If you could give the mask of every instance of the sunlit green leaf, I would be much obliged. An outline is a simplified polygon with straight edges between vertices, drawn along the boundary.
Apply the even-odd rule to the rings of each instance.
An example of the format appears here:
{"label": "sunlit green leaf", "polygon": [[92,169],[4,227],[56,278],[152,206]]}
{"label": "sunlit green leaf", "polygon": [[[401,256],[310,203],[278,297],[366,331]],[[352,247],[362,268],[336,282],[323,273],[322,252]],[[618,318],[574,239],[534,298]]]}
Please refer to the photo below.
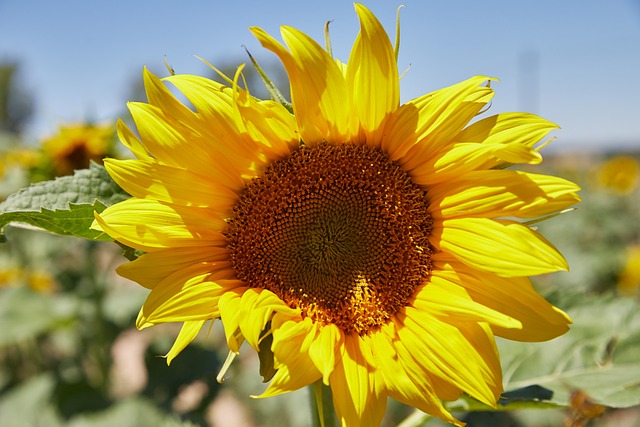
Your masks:
{"label": "sunlit green leaf", "polygon": [[34,184],[8,197],[0,206],[0,231],[9,224],[18,224],[31,226],[59,234],[91,239],[112,240],[107,236],[89,228],[93,220],[94,211],[100,212],[108,206],[124,200],[131,197],[113,181],[102,166],[92,163],[90,168],[78,171],[72,176],[64,177],[49,181]]}
{"label": "sunlit green leaf", "polygon": [[571,331],[561,337],[546,343],[522,343],[500,340],[499,344],[504,374],[505,390],[511,390],[530,385],[539,385],[553,391],[553,396],[548,402],[564,406],[569,404],[571,393],[579,390],[584,392],[596,402],[611,407],[628,407],[640,404],[640,312],[636,301],[609,297],[589,297],[567,309],[574,322]]}

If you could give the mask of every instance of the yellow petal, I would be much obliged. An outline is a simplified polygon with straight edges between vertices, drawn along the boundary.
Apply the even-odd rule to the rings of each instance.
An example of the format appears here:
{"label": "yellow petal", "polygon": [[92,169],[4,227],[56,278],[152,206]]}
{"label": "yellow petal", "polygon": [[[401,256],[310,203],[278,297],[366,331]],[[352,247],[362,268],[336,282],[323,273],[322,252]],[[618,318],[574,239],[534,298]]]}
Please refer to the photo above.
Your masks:
{"label": "yellow petal", "polygon": [[400,315],[399,319],[405,326],[398,328],[399,343],[395,343],[400,358],[404,360],[412,360],[424,369],[455,385],[473,397],[491,406],[495,405],[501,391],[500,371],[501,371],[497,354],[484,351],[486,347],[476,348],[462,332],[462,325],[474,330],[481,335],[486,335],[483,341],[479,336],[478,341],[483,343],[487,340],[486,333],[474,322],[461,322],[453,324],[446,323],[424,312],[408,307],[406,311],[406,316]]}
{"label": "yellow petal", "polygon": [[[464,424],[453,417],[443,406],[438,395],[431,382],[427,371],[413,361],[398,357],[397,351],[386,333],[377,332],[370,335],[367,339],[371,344],[377,361],[378,368],[382,373],[389,396],[402,403],[417,408],[422,411],[440,418],[454,425],[463,426]],[[401,344],[396,340],[397,345]]]}
{"label": "yellow petal", "polygon": [[482,168],[489,160],[493,161],[497,159],[507,162],[516,163],[536,164],[541,162],[542,158],[536,150],[517,143],[504,144],[456,143],[445,148],[429,157],[424,158],[409,172],[414,182],[420,185],[431,185],[445,181],[455,180],[461,175]]}
{"label": "yellow petal", "polygon": [[[552,130],[560,127],[556,124],[529,113],[513,112],[511,113],[503,113],[482,119],[466,128],[453,138],[453,142],[471,142],[487,144],[514,144],[532,148],[546,136]],[[486,159],[486,162],[478,168],[487,169],[499,164],[501,159]]]}
{"label": "yellow petal", "polygon": [[411,305],[419,310],[425,311],[432,315],[447,321],[447,318],[455,319],[461,321],[484,322],[506,328],[521,328],[522,324],[517,320],[502,313],[472,300],[465,290],[461,287],[449,281],[444,280],[436,276],[432,276],[428,283],[422,286],[416,293],[415,299]]}
{"label": "yellow petal", "polygon": [[227,276],[224,269],[216,270],[216,266],[205,264],[190,266],[178,271],[165,279],[150,292],[139,314],[136,324],[139,330],[160,323],[211,319],[219,316],[218,307],[218,298],[227,290],[238,286],[242,282],[232,279],[217,279]]}
{"label": "yellow petal", "polygon": [[328,324],[319,327],[319,331],[318,335],[311,344],[309,348],[309,356],[319,371],[322,372],[324,385],[329,385],[329,378],[334,369],[336,362],[336,354],[338,349],[341,348],[344,338],[342,331],[336,326],[332,324]]}
{"label": "yellow petal", "polygon": [[287,306],[283,301],[270,291],[263,289],[252,289],[245,290],[240,305],[240,313],[239,325],[243,335],[247,341],[254,349],[258,350],[258,343],[261,332],[264,330],[267,323],[275,312],[287,313],[292,315],[296,312]]}
{"label": "yellow petal", "polygon": [[311,318],[301,319],[291,319],[289,315],[275,314],[273,321],[273,339],[272,348],[274,355],[274,365],[277,370],[266,391],[258,397],[269,397],[292,391],[313,383],[323,376],[309,356],[308,351],[309,336],[315,334]]}
{"label": "yellow petal", "polygon": [[118,119],[116,127],[117,129],[117,134],[119,139],[138,159],[145,160],[151,159],[146,149],[142,143],[138,138],[128,127],[121,119]]}
{"label": "yellow petal", "polygon": [[434,266],[432,272],[432,280],[436,279],[449,281],[465,288],[470,296],[477,302],[485,306],[492,308],[520,321],[523,328],[514,329],[492,325],[492,329],[496,335],[509,339],[520,341],[545,341],[558,337],[568,331],[571,320],[564,312],[550,304],[535,291],[529,279],[525,277],[513,278],[503,278],[487,272],[482,272],[469,267],[449,256],[439,252],[434,258]]}
{"label": "yellow petal", "polygon": [[225,227],[225,222],[211,211],[202,209],[165,205],[153,200],[132,198],[111,206],[100,214],[95,216],[96,220],[91,228],[103,230],[116,240],[134,248],[146,251],[152,251],[163,248],[205,246],[219,246],[225,243],[225,239],[221,232]]}
{"label": "yellow petal", "polygon": [[493,91],[487,85],[479,86],[484,82],[496,79],[483,76],[477,76],[465,81],[422,96],[403,105],[390,116],[385,129],[385,137],[382,142],[382,146],[385,152],[389,154],[392,160],[399,160],[405,169],[411,169],[417,166],[425,159],[430,158],[451,143],[451,139],[464,128],[475,115],[489,102],[493,95]]}
{"label": "yellow petal", "polygon": [[167,360],[167,365],[169,365],[176,356],[189,344],[195,339],[204,324],[207,320],[199,320],[195,321],[185,321],[173,345],[170,350],[165,356]]}
{"label": "yellow petal", "polygon": [[322,47],[307,35],[295,29],[286,26],[281,28],[281,34],[290,51],[263,30],[256,27],[250,28],[254,35],[266,49],[270,50],[280,58],[288,74],[290,80],[292,103],[302,139],[308,145],[314,145],[324,141],[332,143],[341,143],[347,141],[349,134],[349,121],[350,117],[349,104],[345,99],[347,88],[343,74],[336,63]]}
{"label": "yellow petal", "polygon": [[204,262],[214,262],[221,265],[231,266],[228,260],[228,252],[225,248],[211,247],[186,247],[184,248],[174,248],[164,249],[144,254],[135,260],[121,265],[116,268],[116,272],[121,276],[136,282],[141,285],[149,289],[153,288],[168,276],[179,270],[186,267]]}
{"label": "yellow petal", "polygon": [[356,3],[355,7],[360,20],[360,31],[354,43],[348,63],[346,77],[351,93],[352,107],[358,119],[366,143],[373,146],[379,146],[384,130],[384,121],[390,113],[398,109],[400,94],[398,73],[394,51],[388,36],[378,19],[364,6]]}
{"label": "yellow petal", "polygon": [[198,122],[198,117],[187,107],[178,100],[168,89],[162,81],[144,66],[143,77],[144,85],[148,103],[162,110],[166,116],[172,117],[184,126]]}
{"label": "yellow petal", "polygon": [[504,277],[522,277],[549,273],[561,270],[568,270],[567,263],[559,252],[545,239],[537,233],[524,225],[513,222],[497,221],[485,218],[460,218],[434,222],[433,233],[430,240],[436,247],[455,256],[459,260],[472,267],[485,271],[489,271]]}
{"label": "yellow petal", "polygon": [[[210,162],[209,170],[202,175],[207,176],[213,172],[224,173],[230,177],[253,177],[257,168],[256,164],[263,165],[265,161],[262,148],[266,145],[254,141],[244,130],[244,125],[235,110],[234,92],[245,92],[237,87],[232,89],[206,78],[192,75],[175,75],[164,79],[178,88],[197,109],[201,120],[190,120],[189,125],[194,127],[193,131],[190,127],[181,128],[181,132],[189,135],[187,148],[194,147],[204,152],[199,153]],[[179,129],[179,121],[173,125]]]}
{"label": "yellow petal", "polygon": [[435,218],[476,217],[508,217],[533,218],[564,209],[576,203],[581,199],[574,193],[580,189],[576,184],[560,178],[511,170],[490,170],[471,172],[460,176],[453,182],[430,186],[429,191],[429,210]]}
{"label": "yellow petal", "polygon": [[273,101],[258,101],[247,94],[238,100],[238,112],[244,126],[245,131],[249,134],[252,139],[259,142],[270,150],[269,158],[281,157],[289,154],[291,150],[299,146],[300,137],[295,119],[280,103]]}
{"label": "yellow petal", "polygon": [[386,396],[381,378],[368,369],[368,364],[360,349],[360,344],[355,340],[360,340],[359,335],[350,335],[345,337],[345,351],[330,377],[330,382],[335,409],[342,426],[357,427],[378,426],[384,414],[386,407]]}
{"label": "yellow petal", "polygon": [[203,174],[210,173],[213,165],[209,160],[209,155],[198,145],[188,142],[183,134],[175,129],[170,123],[171,119],[166,117],[159,108],[148,104],[136,102],[131,102],[127,104],[143,143],[148,152],[158,161],[166,165],[182,168],[189,168]]}
{"label": "yellow petal", "polygon": [[150,198],[162,202],[185,206],[206,207],[211,207],[220,212],[229,212],[238,198],[238,194],[220,182],[220,178],[212,174],[208,177],[204,177],[189,170],[155,163],[137,160],[127,160],[105,159],[104,164],[109,174],[119,186],[134,197],[142,198]]}
{"label": "yellow petal", "polygon": [[249,288],[243,287],[239,287],[224,293],[219,299],[218,306],[229,349],[233,352],[238,353],[240,346],[244,340],[244,338],[240,331],[240,314],[241,300],[242,294]]}

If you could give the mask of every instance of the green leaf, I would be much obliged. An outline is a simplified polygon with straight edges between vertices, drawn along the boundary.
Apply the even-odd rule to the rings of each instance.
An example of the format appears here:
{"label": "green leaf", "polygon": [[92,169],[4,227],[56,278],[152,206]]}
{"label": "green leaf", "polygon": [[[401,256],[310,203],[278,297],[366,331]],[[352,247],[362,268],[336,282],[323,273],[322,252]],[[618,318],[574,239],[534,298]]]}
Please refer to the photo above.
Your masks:
{"label": "green leaf", "polygon": [[107,207],[131,197],[114,182],[102,166],[92,163],[89,169],[79,170],[74,175],[34,184],[8,197],[0,206],[0,236],[3,228],[9,224],[24,224],[59,234],[99,240],[111,240],[108,235],[89,229],[94,217],[94,211],[101,212]]}
{"label": "green leaf", "polygon": [[11,426],[23,426],[50,425],[50,423],[42,424],[43,418],[47,417],[46,410],[50,399],[55,389],[55,380],[52,374],[46,373],[28,379],[3,393],[0,399],[0,419],[4,425]]}
{"label": "green leaf", "polygon": [[15,288],[7,288],[0,290],[0,322],[2,329],[0,336],[0,348],[26,340],[31,339],[53,329],[56,325],[73,318],[76,314],[73,303],[62,297],[55,298],[35,292],[23,287]]}
{"label": "green leaf", "polygon": [[91,413],[82,414],[74,417],[68,422],[67,427],[111,427],[115,426],[122,427],[190,427],[194,425],[189,422],[183,423],[177,420],[162,410],[150,400],[142,397],[133,397],[115,402],[113,405],[102,411],[98,411]]}
{"label": "green leaf", "polygon": [[548,403],[569,406],[571,393],[578,390],[585,392],[597,403],[610,407],[623,408],[640,404],[640,311],[635,301],[604,296],[584,298],[567,310],[574,323],[570,332],[547,343],[524,343],[502,340],[498,342],[502,361],[505,389],[509,390],[537,384],[554,392]]}
{"label": "green leaf", "polygon": [[505,406],[517,402],[539,402],[551,400],[553,396],[553,391],[538,385],[531,385],[518,389],[512,390],[502,393],[498,404]]}

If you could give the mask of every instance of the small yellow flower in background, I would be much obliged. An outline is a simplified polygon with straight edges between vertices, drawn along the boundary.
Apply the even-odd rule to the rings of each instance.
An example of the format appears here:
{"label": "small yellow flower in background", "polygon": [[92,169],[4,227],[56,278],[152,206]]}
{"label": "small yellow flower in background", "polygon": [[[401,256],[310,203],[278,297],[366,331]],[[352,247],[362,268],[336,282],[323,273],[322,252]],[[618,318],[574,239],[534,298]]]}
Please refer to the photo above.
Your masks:
{"label": "small yellow flower in background", "polygon": [[31,168],[36,166],[40,160],[40,154],[37,150],[33,149],[25,148],[19,149],[14,149],[7,152],[4,157],[7,164],[14,165],[26,168]]}
{"label": "small yellow flower in background", "polygon": [[640,245],[633,245],[628,247],[626,251],[625,264],[618,279],[617,288],[622,295],[631,296],[636,295],[640,286]]}
{"label": "small yellow flower in background", "polygon": [[47,294],[51,294],[56,288],[56,282],[52,275],[46,271],[41,270],[37,270],[29,273],[27,277],[27,283],[30,288],[35,291],[40,293]]}
{"label": "small yellow flower in background", "polygon": [[33,271],[16,267],[10,267],[8,268],[0,268],[0,288],[25,284],[31,288],[34,291],[45,294],[50,294],[56,289],[56,282],[52,275],[46,271],[42,270],[37,270]]}
{"label": "small yellow flower in background", "polygon": [[0,153],[0,179],[2,179],[9,168],[14,168],[32,169],[37,166],[41,160],[41,154],[38,150],[26,148],[14,148],[4,153]]}
{"label": "small yellow flower in background", "polygon": [[9,268],[0,268],[0,288],[5,287],[11,286],[16,284],[21,276],[22,270],[16,267],[11,267]]}
{"label": "small yellow flower in background", "polygon": [[636,159],[631,156],[625,155],[620,155],[611,158],[601,164],[598,170],[597,176],[599,185],[622,195],[630,194],[637,187],[640,180],[640,165]]}
{"label": "small yellow flower in background", "polygon": [[91,160],[101,164],[104,157],[108,155],[113,155],[114,137],[114,126],[110,124],[101,125],[87,124],[73,124],[60,126],[58,133],[42,142],[42,150],[49,160],[55,176],[71,175],[74,170],[88,168]]}
{"label": "small yellow flower in background", "polygon": [[[440,400],[453,400],[465,393],[493,407],[503,390],[500,363],[493,335],[521,341],[546,341],[567,332],[570,318],[536,293],[528,277],[568,269],[565,260],[551,244],[525,223],[577,203],[577,185],[560,178],[505,169],[504,164],[537,164],[542,160],[536,146],[557,125],[529,113],[503,113],[469,123],[492,99],[491,77],[477,76],[400,105],[399,79],[394,49],[382,25],[366,7],[355,4],[361,27],[347,64],[341,64],[306,34],[285,25],[281,31],[286,47],[258,27],[250,29],[263,46],[281,58],[291,81],[293,115],[278,102],[257,100],[238,85],[239,73],[230,88],[195,75],[176,75],[161,79],[145,70],[144,81],[149,103],[129,102],[139,138],[121,122],[117,125],[119,137],[138,159],[104,161],[112,178],[134,197],[97,214],[93,227],[147,254],[118,268],[119,274],[151,289],[137,320],[139,329],[167,322],[183,322],[183,326],[167,357],[169,363],[191,342],[207,320],[221,318],[231,351],[237,352],[245,340],[258,352],[260,341],[270,339],[276,372],[262,397],[279,395],[319,381],[331,387],[338,416],[344,426],[379,426],[388,396],[456,425],[463,425],[444,408]],[[197,110],[192,111],[173,96],[166,83],[180,90]]]}

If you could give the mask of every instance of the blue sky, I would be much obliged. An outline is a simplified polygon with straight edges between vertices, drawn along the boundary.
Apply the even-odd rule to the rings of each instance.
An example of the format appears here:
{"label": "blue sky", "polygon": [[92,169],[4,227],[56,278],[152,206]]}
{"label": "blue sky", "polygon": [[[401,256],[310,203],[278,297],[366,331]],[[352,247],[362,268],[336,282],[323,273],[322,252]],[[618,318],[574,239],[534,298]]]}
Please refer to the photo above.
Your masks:
{"label": "blue sky", "polygon": [[[555,149],[607,148],[621,145],[640,149],[640,0],[591,1],[587,0],[493,1],[372,0],[363,2],[378,16],[393,39],[396,7],[403,3],[399,69],[410,68],[401,83],[403,101],[480,73],[500,78],[490,113],[523,110],[534,112],[561,125]],[[62,123],[87,119],[105,121],[126,114],[125,103],[145,64],[159,74],[167,74],[162,62],[165,55],[177,73],[209,74],[207,68],[192,55],[200,55],[215,64],[246,61],[243,44],[260,60],[267,61],[273,56],[262,49],[247,29],[254,24],[277,36],[280,24],[295,26],[322,42],[324,23],[330,19],[334,55],[346,61],[358,28],[352,1],[339,0],[310,2],[300,1],[197,0],[180,2],[159,0],[0,0],[0,60],[18,60],[21,65],[21,83],[36,96],[36,114],[28,132],[33,138],[45,136]]]}

